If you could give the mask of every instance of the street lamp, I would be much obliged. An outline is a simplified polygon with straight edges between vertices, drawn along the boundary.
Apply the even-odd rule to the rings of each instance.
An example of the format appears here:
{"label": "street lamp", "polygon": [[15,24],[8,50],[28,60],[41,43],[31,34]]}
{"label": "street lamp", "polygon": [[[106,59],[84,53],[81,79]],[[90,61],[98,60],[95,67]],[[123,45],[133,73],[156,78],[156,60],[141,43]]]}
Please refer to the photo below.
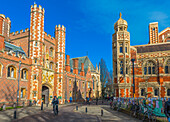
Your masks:
{"label": "street lamp", "polygon": [[133,98],[135,95],[135,84],[134,71],[134,63],[135,59],[131,59],[133,66]]}
{"label": "street lamp", "polygon": [[67,72],[66,74],[66,78],[65,91],[65,103],[67,103]]}
{"label": "street lamp", "polygon": [[18,79],[18,84],[17,97],[17,105],[15,107],[14,115],[14,119],[16,119],[17,108],[18,104],[19,94],[19,85],[20,73],[21,61],[19,61],[19,66]]}

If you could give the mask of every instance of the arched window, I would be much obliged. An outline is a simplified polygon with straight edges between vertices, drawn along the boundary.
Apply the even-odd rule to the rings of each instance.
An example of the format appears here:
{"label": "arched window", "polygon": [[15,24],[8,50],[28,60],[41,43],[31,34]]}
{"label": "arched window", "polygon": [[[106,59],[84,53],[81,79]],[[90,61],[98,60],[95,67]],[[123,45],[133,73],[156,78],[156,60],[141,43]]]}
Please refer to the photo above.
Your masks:
{"label": "arched window", "polygon": [[170,59],[168,59],[165,65],[165,72],[166,74],[170,74]]}
{"label": "arched window", "polygon": [[53,69],[53,64],[54,63],[50,62],[49,67],[49,69]]}
{"label": "arched window", "polygon": [[156,70],[155,65],[155,63],[151,62],[153,61],[149,61],[145,63],[147,64],[144,65],[144,75],[151,74],[155,74],[155,68]]}
{"label": "arched window", "polygon": [[53,48],[51,47],[49,51],[49,54],[52,58],[53,54]]}
{"label": "arched window", "polygon": [[123,61],[120,61],[120,74],[123,74]]}
{"label": "arched window", "polygon": [[28,79],[28,70],[24,68],[24,69],[21,70],[21,79]]}
{"label": "arched window", "polygon": [[71,82],[72,83],[70,78],[69,81],[69,86],[71,86]]}
{"label": "arched window", "polygon": [[167,96],[170,96],[170,89],[167,89]]}
{"label": "arched window", "polygon": [[8,66],[7,77],[14,78],[16,78],[16,68],[13,66]]}
{"label": "arched window", "polygon": [[158,88],[154,90],[154,95],[157,96],[159,95],[159,88]]}
{"label": "arched window", "polygon": [[142,88],[141,91],[141,96],[144,96],[145,94],[145,88]]}

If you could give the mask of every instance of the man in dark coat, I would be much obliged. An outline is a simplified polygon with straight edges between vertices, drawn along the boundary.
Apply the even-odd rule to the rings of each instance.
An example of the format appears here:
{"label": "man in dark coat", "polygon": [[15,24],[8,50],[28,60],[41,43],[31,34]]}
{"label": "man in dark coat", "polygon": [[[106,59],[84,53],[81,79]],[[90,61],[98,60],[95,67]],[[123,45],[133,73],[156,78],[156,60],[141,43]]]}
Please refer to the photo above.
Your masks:
{"label": "man in dark coat", "polygon": [[[53,107],[53,111],[56,105],[56,109],[58,109],[58,102],[59,104],[58,99],[55,95],[52,101]],[[58,113],[58,110],[57,111]]]}
{"label": "man in dark coat", "polygon": [[167,115],[168,122],[170,122],[170,97],[167,102],[166,100],[165,106],[165,110],[164,110],[166,117]]}

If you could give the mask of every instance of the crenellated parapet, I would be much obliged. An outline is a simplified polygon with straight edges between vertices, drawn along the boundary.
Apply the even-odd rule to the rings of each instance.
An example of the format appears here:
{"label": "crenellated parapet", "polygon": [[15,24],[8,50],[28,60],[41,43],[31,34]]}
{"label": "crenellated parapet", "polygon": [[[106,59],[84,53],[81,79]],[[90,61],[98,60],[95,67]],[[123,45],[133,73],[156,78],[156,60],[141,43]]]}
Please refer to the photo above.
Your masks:
{"label": "crenellated parapet", "polygon": [[26,28],[24,31],[23,29],[19,31],[13,32],[10,33],[10,37],[13,36],[20,35],[18,34],[22,35],[26,33],[27,32],[29,32],[29,28]]}

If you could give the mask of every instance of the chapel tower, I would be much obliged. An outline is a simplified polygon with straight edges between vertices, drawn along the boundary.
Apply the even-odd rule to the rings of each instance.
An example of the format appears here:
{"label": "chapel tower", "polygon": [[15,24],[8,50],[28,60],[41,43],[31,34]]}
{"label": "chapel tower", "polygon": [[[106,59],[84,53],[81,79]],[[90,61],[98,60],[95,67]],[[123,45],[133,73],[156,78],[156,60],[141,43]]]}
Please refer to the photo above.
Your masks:
{"label": "chapel tower", "polygon": [[128,25],[126,21],[127,20],[122,19],[122,15],[120,12],[120,17],[118,21],[114,24],[114,28],[115,32],[112,36],[112,47],[113,65],[113,72],[114,82],[114,86],[115,92],[114,90],[115,96],[120,97],[129,97],[130,95],[130,78],[129,80],[130,74],[130,66],[129,68],[130,60],[130,35],[128,31],[127,30]]}

